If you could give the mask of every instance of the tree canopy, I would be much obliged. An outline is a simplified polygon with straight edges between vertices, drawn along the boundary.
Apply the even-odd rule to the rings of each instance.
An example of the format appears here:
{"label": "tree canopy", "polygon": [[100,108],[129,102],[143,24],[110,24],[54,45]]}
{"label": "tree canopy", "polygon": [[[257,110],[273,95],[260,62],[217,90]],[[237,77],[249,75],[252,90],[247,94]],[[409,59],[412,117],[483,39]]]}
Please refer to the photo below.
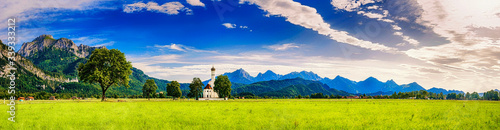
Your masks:
{"label": "tree canopy", "polygon": [[158,87],[157,86],[153,79],[148,79],[144,85],[142,90],[143,92],[143,96],[148,98],[148,100],[154,95],[156,94],[156,91]]}
{"label": "tree canopy", "polygon": [[198,98],[201,94],[203,90],[202,87],[203,87],[203,83],[202,82],[199,78],[195,77],[189,86],[190,90],[190,94],[196,98],[197,101],[198,99]]}
{"label": "tree canopy", "polygon": [[214,89],[214,91],[218,93],[218,96],[223,98],[225,97],[229,97],[231,93],[231,85],[232,85],[230,81],[227,76],[223,75],[219,75],[215,80],[214,85],[216,86],[212,89]]}
{"label": "tree canopy", "polygon": [[129,79],[129,75],[131,75],[132,71],[131,69],[132,67],[131,63],[126,60],[124,53],[123,53],[116,49],[109,50],[105,48],[97,49],[93,51],[89,59],[85,64],[81,63],[78,67],[78,76],[80,81],[88,83],[99,83],[101,87],[102,91],[102,101],[104,101],[106,96],[105,94],[108,89],[113,86],[118,86],[122,85],[128,88]]}
{"label": "tree canopy", "polygon": [[166,88],[167,90],[167,96],[171,96],[175,98],[178,97],[180,97],[182,94],[182,92],[180,88],[180,84],[176,81],[172,81],[171,83],[168,83]]}
{"label": "tree canopy", "polygon": [[484,99],[487,100],[499,100],[499,94],[498,92],[494,90],[491,90],[484,93]]}

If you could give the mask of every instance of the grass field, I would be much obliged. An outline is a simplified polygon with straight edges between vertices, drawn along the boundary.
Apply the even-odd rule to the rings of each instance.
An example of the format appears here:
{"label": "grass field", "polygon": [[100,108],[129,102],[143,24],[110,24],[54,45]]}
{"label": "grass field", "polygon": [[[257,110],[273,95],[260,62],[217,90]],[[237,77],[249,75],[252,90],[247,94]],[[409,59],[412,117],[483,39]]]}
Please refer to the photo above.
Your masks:
{"label": "grass field", "polygon": [[[9,114],[1,111],[0,129],[139,129],[482,129],[500,129],[500,102],[496,101],[414,100],[395,100],[385,99],[377,100],[355,99],[279,99],[261,99],[257,100],[251,99],[222,101],[166,100],[134,100],[126,99],[128,102],[101,102],[97,100],[90,100],[74,101],[70,100],[54,101],[30,101],[17,104],[16,123],[8,121]],[[7,105],[1,104],[0,109],[7,112]]]}

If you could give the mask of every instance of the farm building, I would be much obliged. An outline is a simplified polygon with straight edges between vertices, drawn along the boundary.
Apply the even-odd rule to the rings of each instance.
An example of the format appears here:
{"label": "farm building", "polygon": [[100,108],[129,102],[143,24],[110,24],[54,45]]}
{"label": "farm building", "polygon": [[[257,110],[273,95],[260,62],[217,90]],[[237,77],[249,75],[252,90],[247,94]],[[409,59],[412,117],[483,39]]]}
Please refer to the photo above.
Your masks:
{"label": "farm building", "polygon": [[25,98],[24,97],[20,97],[16,100],[25,100]]}
{"label": "farm building", "polygon": [[34,100],[34,97],[29,97],[25,99],[31,101]]}

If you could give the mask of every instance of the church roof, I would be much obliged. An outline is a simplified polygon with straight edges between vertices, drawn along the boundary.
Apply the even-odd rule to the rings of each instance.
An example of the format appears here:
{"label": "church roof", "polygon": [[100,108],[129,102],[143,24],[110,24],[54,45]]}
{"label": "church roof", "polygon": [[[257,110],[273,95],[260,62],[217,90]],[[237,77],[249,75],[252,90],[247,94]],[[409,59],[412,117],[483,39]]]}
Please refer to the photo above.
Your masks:
{"label": "church roof", "polygon": [[211,85],[209,84],[208,83],[204,89],[212,89]]}

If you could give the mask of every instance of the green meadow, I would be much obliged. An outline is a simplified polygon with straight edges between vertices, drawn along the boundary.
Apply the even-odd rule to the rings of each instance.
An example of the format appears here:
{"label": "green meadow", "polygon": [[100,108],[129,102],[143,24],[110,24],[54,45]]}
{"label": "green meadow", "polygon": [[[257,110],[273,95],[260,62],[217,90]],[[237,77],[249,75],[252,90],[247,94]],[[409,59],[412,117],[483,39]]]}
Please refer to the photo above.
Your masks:
{"label": "green meadow", "polygon": [[15,123],[8,121],[7,105],[0,103],[1,114],[0,129],[140,129],[482,129],[500,129],[500,102],[496,101],[439,100],[434,100],[362,99],[248,99],[221,101],[170,100],[121,99],[128,102],[116,102],[115,98],[107,102],[101,102],[97,100],[60,100],[56,101],[46,100],[29,101],[17,103],[16,119]]}

